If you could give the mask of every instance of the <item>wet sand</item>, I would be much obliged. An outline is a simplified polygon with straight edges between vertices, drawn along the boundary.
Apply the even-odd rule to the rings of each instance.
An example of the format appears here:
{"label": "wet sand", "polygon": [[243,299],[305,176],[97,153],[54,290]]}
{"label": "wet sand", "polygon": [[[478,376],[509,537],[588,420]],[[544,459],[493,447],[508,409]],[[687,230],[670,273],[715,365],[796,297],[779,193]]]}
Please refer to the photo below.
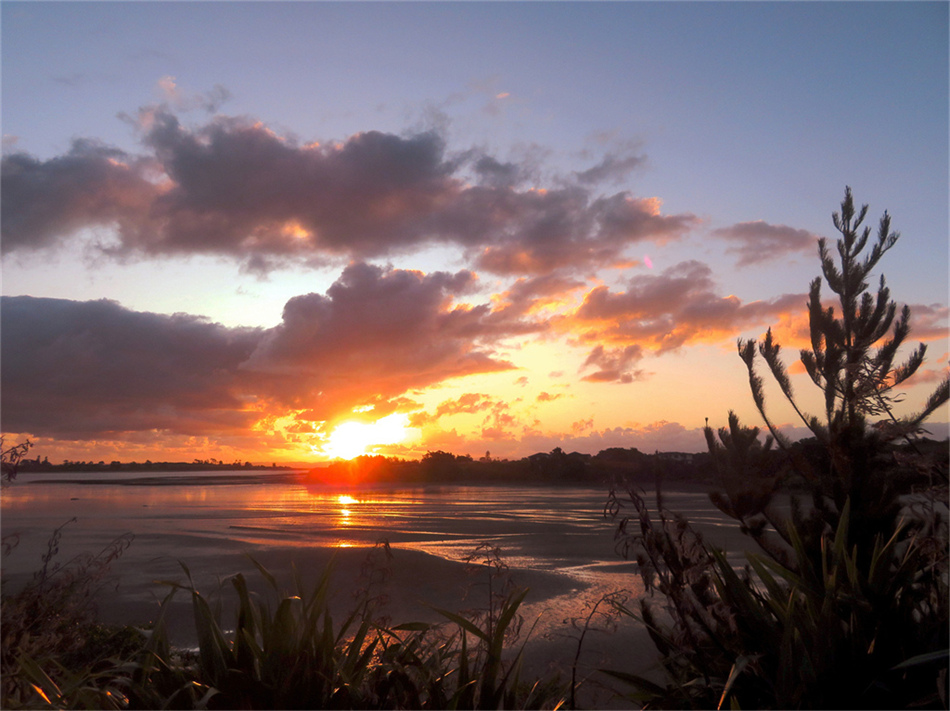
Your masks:
{"label": "wet sand", "polygon": [[[247,557],[249,553],[277,577],[288,593],[293,592],[292,571],[295,566],[309,591],[329,565],[332,583],[331,607],[338,622],[356,605],[358,591],[367,587],[366,564],[372,548],[270,548],[258,550],[220,552],[213,556],[196,556],[181,550],[197,586],[204,596],[223,601],[223,621],[233,619],[231,575],[243,573],[253,591],[264,592],[268,586]],[[516,569],[510,572],[514,584],[530,589],[521,610],[525,623],[517,646],[524,642],[523,679],[557,675],[569,680],[581,629],[571,625],[571,618],[584,617],[600,595],[610,592],[603,582],[586,584],[556,572]],[[454,612],[484,608],[487,597],[484,570],[474,573],[468,565],[416,550],[393,548],[384,568],[376,568],[376,578],[385,569],[385,581],[372,585],[372,593],[385,596],[376,613],[394,623],[417,621],[436,623],[445,621],[438,608]],[[584,708],[618,706],[608,679],[596,670],[609,667],[651,676],[656,653],[644,630],[627,620],[607,632],[600,617],[585,638],[578,661],[578,679],[587,679],[580,693]],[[186,575],[177,560],[161,557],[144,566],[115,565],[113,579],[119,585],[103,588],[97,600],[102,621],[123,624],[140,624],[155,619],[161,599],[171,588],[155,584],[156,580],[186,581]],[[174,643],[187,648],[196,645],[191,604],[187,594],[179,591],[171,601],[167,622]],[[638,581],[631,563],[626,572],[615,575],[636,587]]]}

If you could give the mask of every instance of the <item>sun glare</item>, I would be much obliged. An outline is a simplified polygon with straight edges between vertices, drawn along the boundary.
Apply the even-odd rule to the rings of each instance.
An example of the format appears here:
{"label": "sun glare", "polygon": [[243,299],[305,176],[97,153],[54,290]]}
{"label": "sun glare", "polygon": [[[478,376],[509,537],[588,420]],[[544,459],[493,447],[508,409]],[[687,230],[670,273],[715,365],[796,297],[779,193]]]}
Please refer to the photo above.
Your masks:
{"label": "sun glare", "polygon": [[345,422],[337,426],[329,437],[329,441],[323,448],[323,452],[330,457],[342,459],[351,459],[367,453],[368,448],[382,445],[395,444],[401,441],[407,436],[408,416],[399,412],[379,419],[375,423]]}

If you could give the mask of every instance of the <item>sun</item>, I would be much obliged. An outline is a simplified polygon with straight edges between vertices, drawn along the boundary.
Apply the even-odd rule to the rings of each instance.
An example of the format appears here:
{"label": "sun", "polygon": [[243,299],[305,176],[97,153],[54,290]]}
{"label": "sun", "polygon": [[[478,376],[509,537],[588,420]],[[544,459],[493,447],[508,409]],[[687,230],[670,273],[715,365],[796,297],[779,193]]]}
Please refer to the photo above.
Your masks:
{"label": "sun", "polygon": [[368,449],[375,446],[394,444],[402,441],[408,434],[408,416],[401,413],[394,413],[371,423],[350,421],[341,423],[332,432],[327,443],[323,448],[323,452],[332,458],[351,459],[367,453]]}

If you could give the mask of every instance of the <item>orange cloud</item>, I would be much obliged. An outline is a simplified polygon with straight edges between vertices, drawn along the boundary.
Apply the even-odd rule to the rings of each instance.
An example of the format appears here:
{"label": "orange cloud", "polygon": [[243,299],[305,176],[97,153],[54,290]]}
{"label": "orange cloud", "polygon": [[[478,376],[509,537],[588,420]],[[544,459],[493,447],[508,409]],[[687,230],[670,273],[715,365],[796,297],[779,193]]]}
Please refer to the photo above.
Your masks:
{"label": "orange cloud", "polygon": [[778,320],[791,318],[790,314],[801,309],[806,299],[805,295],[784,295],[768,301],[743,302],[735,296],[718,295],[709,266],[696,261],[688,261],[670,267],[658,274],[638,274],[630,278],[625,291],[615,292],[605,285],[598,286],[589,291],[575,312],[552,319],[552,328],[569,335],[575,343],[594,345],[586,364],[600,369],[584,379],[617,382],[630,382],[642,374],[632,368],[647,352],[659,354],[697,343],[715,343],[734,340],[736,334],[760,326],[764,329]]}

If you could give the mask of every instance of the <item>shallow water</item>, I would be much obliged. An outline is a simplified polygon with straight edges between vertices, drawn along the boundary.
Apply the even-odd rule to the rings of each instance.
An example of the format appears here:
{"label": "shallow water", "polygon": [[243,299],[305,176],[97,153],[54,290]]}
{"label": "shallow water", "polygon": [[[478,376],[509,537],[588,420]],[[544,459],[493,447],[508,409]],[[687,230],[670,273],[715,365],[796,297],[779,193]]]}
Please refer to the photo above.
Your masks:
{"label": "shallow water", "polygon": [[[248,553],[288,584],[294,566],[313,581],[332,559],[341,607],[365,581],[367,555],[381,538],[387,540],[392,551],[386,583],[390,614],[396,622],[437,617],[433,606],[455,610],[474,605],[483,576],[471,576],[464,560],[480,543],[499,547],[515,584],[531,588],[522,612],[527,620],[539,619],[537,637],[561,635],[569,618],[583,617],[603,595],[624,589],[634,598],[644,591],[634,563],[622,560],[614,549],[614,523],[603,515],[607,491],[580,487],[474,486],[377,487],[345,490],[306,482],[302,476],[280,473],[216,472],[149,472],[147,478],[134,474],[24,474],[2,490],[2,533],[19,535],[19,545],[2,560],[2,577],[8,590],[23,584],[39,567],[52,531],[67,521],[56,560],[64,563],[79,554],[98,552],[123,533],[135,536],[131,546],[111,566],[109,582],[98,593],[100,614],[107,622],[142,623],[149,620],[169,588],[157,581],[185,581],[184,562],[201,592],[213,589],[238,571],[256,577]],[[716,542],[718,533],[734,529],[700,491],[673,491],[667,494],[668,506],[687,515],[708,538]],[[187,600],[180,596],[181,618],[171,629],[181,644],[190,642]]]}

